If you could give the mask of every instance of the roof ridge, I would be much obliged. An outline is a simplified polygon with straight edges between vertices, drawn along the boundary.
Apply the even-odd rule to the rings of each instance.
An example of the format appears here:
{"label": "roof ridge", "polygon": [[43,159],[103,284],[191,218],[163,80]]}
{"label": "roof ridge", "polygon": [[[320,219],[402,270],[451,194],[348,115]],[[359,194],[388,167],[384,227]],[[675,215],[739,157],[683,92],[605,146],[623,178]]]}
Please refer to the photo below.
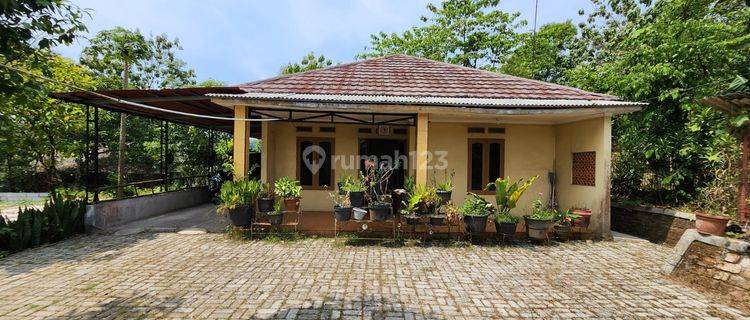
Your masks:
{"label": "roof ridge", "polygon": [[399,54],[391,54],[393,55],[388,55],[370,58],[362,60],[357,60],[349,62],[326,67],[317,69],[310,70],[294,73],[287,74],[283,74],[273,77],[258,80],[239,84],[233,86],[235,87],[240,87],[249,86],[260,83],[265,82],[272,81],[289,77],[296,76],[313,73],[330,70],[342,67],[344,67],[367,62],[374,61],[398,55]]}
{"label": "roof ridge", "polygon": [[404,54],[395,54],[398,55],[404,56],[426,61],[441,64],[452,67],[472,71],[477,71],[493,75],[494,76],[502,76],[529,81],[536,83],[545,85],[573,90],[580,93],[591,94],[598,95],[604,97],[613,98],[619,100],[620,98],[616,96],[583,90],[578,88],[563,85],[550,82],[527,78],[488,70],[464,66],[443,61],[435,60],[424,57],[413,56]]}

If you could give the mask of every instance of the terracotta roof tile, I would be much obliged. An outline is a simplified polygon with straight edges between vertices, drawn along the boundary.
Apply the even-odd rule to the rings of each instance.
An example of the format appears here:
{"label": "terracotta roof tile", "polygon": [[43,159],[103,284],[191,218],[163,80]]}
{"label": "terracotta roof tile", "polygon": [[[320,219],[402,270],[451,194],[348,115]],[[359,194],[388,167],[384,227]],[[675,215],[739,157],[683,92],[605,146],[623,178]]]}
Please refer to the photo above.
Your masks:
{"label": "terracotta roof tile", "polygon": [[620,100],[610,95],[589,92],[574,88],[487,71],[469,68],[431,60],[404,55],[392,55],[344,64],[327,68],[273,78],[239,85],[243,91],[257,93],[284,93],[334,95],[369,95],[468,98],[589,100]]}

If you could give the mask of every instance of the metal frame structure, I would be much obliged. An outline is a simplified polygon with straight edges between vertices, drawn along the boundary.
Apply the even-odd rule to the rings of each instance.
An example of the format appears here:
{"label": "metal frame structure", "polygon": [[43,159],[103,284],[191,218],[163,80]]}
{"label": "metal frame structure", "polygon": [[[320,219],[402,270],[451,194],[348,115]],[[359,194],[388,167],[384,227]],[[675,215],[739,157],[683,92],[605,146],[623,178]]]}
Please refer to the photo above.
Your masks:
{"label": "metal frame structure", "polygon": [[[128,183],[120,185],[110,186],[102,186],[100,179],[100,168],[99,164],[100,144],[99,106],[87,105],[85,107],[86,125],[86,129],[84,137],[86,149],[84,153],[84,178],[85,198],[88,203],[96,203],[100,202],[100,192],[116,188],[120,188],[130,186],[152,186],[152,194],[156,193],[153,186],[157,185],[161,185],[164,192],[169,191],[169,186],[172,181],[196,181],[207,180],[216,169],[216,157],[214,148],[215,130],[203,127],[201,128],[208,131],[208,142],[210,152],[207,167],[210,170],[208,175],[185,176],[181,177],[173,177],[170,170],[172,158],[172,154],[169,150],[169,129],[170,121],[160,120],[160,179],[155,179]],[[152,118],[141,115],[137,115],[146,118]]]}

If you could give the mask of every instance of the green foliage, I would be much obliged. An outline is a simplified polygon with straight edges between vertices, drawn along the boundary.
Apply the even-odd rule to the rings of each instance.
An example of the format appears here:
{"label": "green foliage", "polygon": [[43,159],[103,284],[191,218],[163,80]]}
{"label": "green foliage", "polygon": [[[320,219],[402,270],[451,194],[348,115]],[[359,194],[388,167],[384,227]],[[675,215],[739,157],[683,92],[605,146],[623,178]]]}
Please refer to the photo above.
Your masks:
{"label": "green foliage", "polygon": [[494,206],[486,200],[480,196],[476,194],[472,193],[468,193],[464,203],[458,210],[459,213],[465,216],[486,216],[492,214],[494,211]]}
{"label": "green foliage", "polygon": [[539,198],[532,203],[532,208],[530,216],[529,214],[529,219],[550,221],[554,220],[557,215],[557,211],[546,206]]}
{"label": "green foliage", "polygon": [[349,175],[342,177],[340,181],[342,182],[341,190],[347,192],[361,192],[365,191],[365,185],[360,176],[354,176]]}
{"label": "green foliage", "polygon": [[495,197],[498,213],[504,215],[509,215],[511,210],[516,207],[516,205],[519,199],[538,177],[539,176],[534,176],[524,181],[521,179],[515,182],[511,183],[509,178],[499,178],[494,182],[487,185],[485,189],[489,189],[494,186],[495,192]]}
{"label": "green foliage", "polygon": [[218,196],[220,204],[217,210],[218,213],[224,213],[228,210],[232,210],[240,206],[251,206],[255,204],[263,188],[261,182],[255,179],[251,180],[225,181],[221,188]]}
{"label": "green foliage", "polygon": [[66,197],[54,191],[42,210],[31,208],[20,209],[16,221],[9,221],[0,216],[0,251],[15,252],[47,243],[56,242],[84,232],[85,203],[79,199]]}
{"label": "green foliage", "polygon": [[[72,43],[79,33],[87,30],[82,20],[88,12],[64,0],[22,0],[18,1],[0,1],[0,63],[14,63],[21,59],[32,65],[32,69],[42,69],[46,74],[48,70],[44,69],[47,59],[48,50],[60,45],[67,45]],[[23,85],[27,80],[20,75],[10,72],[0,67],[0,94],[11,94],[30,90]]]}
{"label": "green foliage", "polygon": [[333,65],[333,61],[327,58],[323,55],[315,56],[314,52],[310,52],[298,62],[290,63],[282,67],[281,74],[291,74],[308,71],[324,68]]}
{"label": "green foliage", "polygon": [[422,210],[423,212],[430,213],[429,211],[433,210],[440,204],[440,198],[437,193],[437,189],[435,187],[420,185],[416,185],[413,190],[408,196],[408,202],[405,203],[405,210],[410,213],[414,213],[418,210]]}
{"label": "green foliage", "polygon": [[299,198],[301,194],[302,189],[298,180],[294,180],[286,176],[281,178],[276,181],[274,186],[275,192],[280,198]]}
{"label": "green foliage", "polygon": [[555,221],[557,224],[564,225],[569,225],[576,220],[580,218],[580,216],[581,215],[573,214],[571,210],[557,210],[555,216]]}
{"label": "green foliage", "polygon": [[747,48],[738,50],[734,44],[741,38],[746,37],[750,13],[744,1],[681,0],[665,1],[628,1],[608,2],[595,0],[596,10],[589,15],[589,23],[582,25],[578,44],[571,51],[573,56],[581,58],[581,62],[566,74],[569,84],[598,92],[608,92],[632,101],[646,101],[650,103],[642,112],[616,117],[613,121],[613,195],[618,198],[636,197],[652,203],[675,205],[691,201],[715,178],[714,172],[723,165],[712,160],[712,156],[724,148],[728,134],[722,123],[722,115],[696,103],[699,98],[716,94],[722,84],[735,74],[748,74],[750,70],[750,55]]}
{"label": "green foliage", "polygon": [[455,170],[451,170],[450,175],[447,170],[444,173],[443,179],[440,181],[436,181],[436,177],[435,179],[436,174],[434,172],[432,177],[433,181],[433,185],[435,185],[438,191],[452,191],[454,187],[453,182],[455,175]]}
{"label": "green foliage", "polygon": [[470,67],[486,69],[497,69],[518,41],[515,30],[527,23],[523,20],[517,21],[519,13],[507,13],[497,9],[500,0],[447,0],[438,5],[428,3],[427,8],[431,15],[421,17],[422,26],[412,28],[400,34],[383,32],[371,35],[371,43],[368,52],[358,55],[359,58],[373,57],[399,53],[423,57]]}
{"label": "green foliage", "polygon": [[519,217],[511,215],[512,214],[506,213],[498,213],[495,217],[495,221],[498,223],[517,223],[520,219]]}
{"label": "green foliage", "polygon": [[561,23],[552,23],[542,26],[537,33],[527,33],[519,35],[520,43],[513,51],[509,58],[500,68],[501,72],[526,78],[534,79],[551,82],[564,82],[565,72],[575,66],[576,58],[570,55],[578,29],[569,21]]}

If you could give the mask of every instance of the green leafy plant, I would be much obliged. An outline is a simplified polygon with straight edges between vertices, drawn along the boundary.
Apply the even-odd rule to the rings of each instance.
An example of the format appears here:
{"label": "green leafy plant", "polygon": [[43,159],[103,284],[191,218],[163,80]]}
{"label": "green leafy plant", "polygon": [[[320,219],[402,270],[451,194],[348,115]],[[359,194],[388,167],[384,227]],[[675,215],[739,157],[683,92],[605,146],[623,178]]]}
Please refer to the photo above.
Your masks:
{"label": "green leafy plant", "polygon": [[498,212],[502,214],[509,214],[511,210],[515,208],[519,199],[538,177],[539,176],[533,176],[525,181],[522,178],[515,182],[511,182],[509,178],[499,178],[494,182],[487,185],[484,189],[488,190],[493,186],[495,190],[495,198]]}
{"label": "green leafy plant", "polygon": [[416,183],[415,178],[413,175],[408,175],[410,176],[405,177],[404,184],[403,182],[404,189],[407,195],[411,195],[416,187]]}
{"label": "green leafy plant", "polygon": [[558,210],[560,211],[556,211],[555,220],[556,223],[560,225],[570,225],[576,220],[580,218],[580,215],[574,214],[573,214],[571,210]]}
{"label": "green leafy plant", "polygon": [[486,200],[480,196],[474,193],[469,193],[463,205],[458,210],[462,215],[467,216],[486,216],[492,214],[494,211],[494,206]]}
{"label": "green leafy plant", "polygon": [[275,192],[279,197],[284,198],[299,198],[301,194],[302,188],[299,181],[290,178],[285,176],[276,181],[274,185]]}
{"label": "green leafy plant", "polygon": [[273,189],[270,183],[268,182],[263,182],[265,183],[261,183],[261,187],[260,191],[258,195],[258,198],[273,198],[275,194]]}
{"label": "green leafy plant", "polygon": [[341,190],[347,192],[364,192],[366,188],[362,180],[359,176],[346,176],[341,180],[342,182]]}
{"label": "green leafy plant", "polygon": [[556,215],[556,211],[547,207],[539,198],[533,202],[532,207],[531,213],[529,216],[530,219],[539,220],[551,221],[555,219]]}
{"label": "green leafy plant", "polygon": [[433,174],[433,183],[438,191],[452,191],[454,188],[453,182],[455,175],[455,170],[451,170],[450,175],[447,171],[444,171],[444,176],[442,180],[438,182],[435,179],[436,174]]}
{"label": "green leafy plant", "polygon": [[276,199],[274,203],[274,210],[270,212],[267,212],[266,215],[270,215],[273,216],[283,214],[283,209],[282,211],[283,203],[283,199],[280,197]]}
{"label": "green leafy plant", "polygon": [[227,210],[232,210],[241,206],[248,206],[253,205],[258,198],[262,190],[262,183],[254,179],[250,180],[226,181],[221,188],[218,196],[220,203],[217,212],[221,214],[226,213]]}
{"label": "green leafy plant", "polygon": [[498,223],[516,223],[519,221],[519,217],[511,215],[512,214],[506,213],[498,213],[495,217],[495,221]]}

